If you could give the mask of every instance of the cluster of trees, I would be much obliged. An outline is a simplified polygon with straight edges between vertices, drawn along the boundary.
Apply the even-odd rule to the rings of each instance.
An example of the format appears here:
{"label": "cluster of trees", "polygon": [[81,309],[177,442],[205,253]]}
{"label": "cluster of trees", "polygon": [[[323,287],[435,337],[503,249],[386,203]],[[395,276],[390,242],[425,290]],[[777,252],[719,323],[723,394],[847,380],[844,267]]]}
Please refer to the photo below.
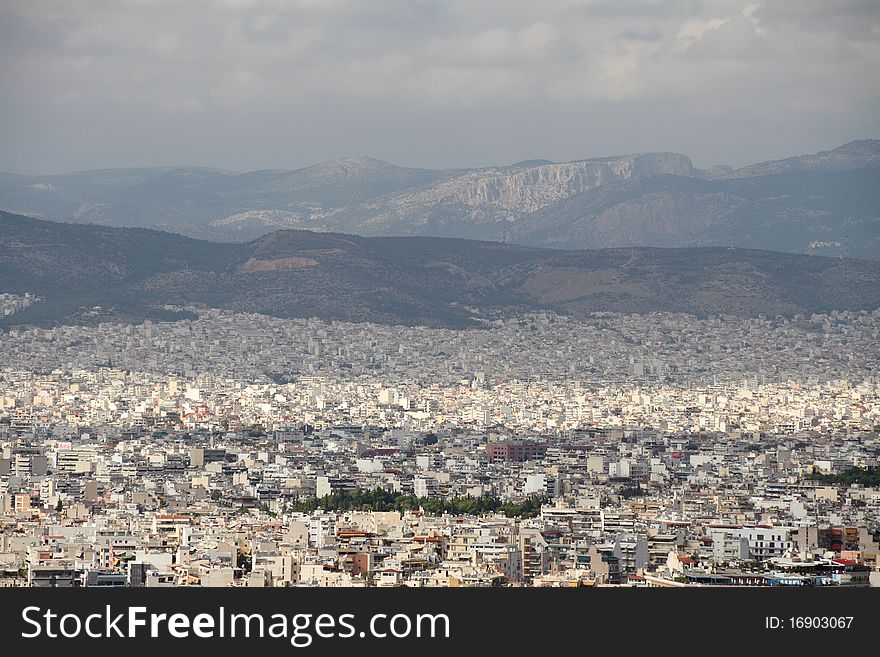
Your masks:
{"label": "cluster of trees", "polygon": [[520,502],[502,502],[498,497],[487,497],[420,498],[413,495],[394,492],[383,489],[375,489],[336,493],[320,498],[313,497],[302,499],[286,505],[285,511],[310,513],[320,508],[329,511],[404,511],[422,508],[425,512],[438,515],[445,512],[455,515],[467,514],[476,515],[491,513],[501,513],[508,517],[533,518],[540,514],[541,507],[547,500],[543,497],[530,497]]}
{"label": "cluster of trees", "polygon": [[824,484],[835,485],[846,485],[859,484],[869,487],[880,486],[880,468],[876,467],[858,468],[860,467],[853,467],[836,474],[826,474],[814,473],[810,478]]}
{"label": "cluster of trees", "polygon": [[622,498],[629,499],[634,497],[638,497],[644,494],[644,493],[640,487],[625,487],[620,489],[618,493]]}

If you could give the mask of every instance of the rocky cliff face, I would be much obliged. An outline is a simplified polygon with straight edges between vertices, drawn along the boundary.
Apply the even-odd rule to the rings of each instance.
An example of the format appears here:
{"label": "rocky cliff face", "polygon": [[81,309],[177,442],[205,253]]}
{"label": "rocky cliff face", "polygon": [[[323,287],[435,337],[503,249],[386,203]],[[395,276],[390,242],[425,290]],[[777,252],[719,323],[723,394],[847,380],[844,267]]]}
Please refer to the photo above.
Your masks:
{"label": "rocky cliff face", "polygon": [[880,139],[854,141],[829,151],[755,164],[735,170],[723,165],[697,170],[686,156],[674,153],[643,153],[559,163],[543,160],[525,160],[512,165],[474,169],[436,170],[405,168],[363,156],[348,157],[298,170],[266,170],[239,174],[187,167],[98,171],[58,176],[22,176],[0,173],[0,209],[81,223],[153,227],[193,237],[243,243],[281,228],[351,233],[366,236],[432,236],[479,239],[555,248],[730,246],[771,249],[800,253],[880,259]]}
{"label": "rocky cliff face", "polygon": [[510,222],[556,202],[612,182],[664,173],[680,176],[694,176],[695,169],[688,157],[674,153],[650,153],[563,163],[541,163],[534,166],[515,166],[472,170],[417,191],[393,194],[330,213],[324,219],[331,225],[340,225],[364,234],[381,234],[388,231],[412,233],[412,227],[427,228],[433,233],[446,234],[444,227],[459,229],[466,223],[481,223]]}
{"label": "rocky cliff face", "polygon": [[515,215],[533,212],[553,202],[614,181],[629,179],[633,177],[665,173],[684,176],[692,175],[693,167],[689,159],[683,155],[664,153],[629,156],[602,160],[593,160],[536,166],[521,171],[499,170],[481,170],[438,186],[441,197],[437,200],[458,202],[472,207],[491,206]]}

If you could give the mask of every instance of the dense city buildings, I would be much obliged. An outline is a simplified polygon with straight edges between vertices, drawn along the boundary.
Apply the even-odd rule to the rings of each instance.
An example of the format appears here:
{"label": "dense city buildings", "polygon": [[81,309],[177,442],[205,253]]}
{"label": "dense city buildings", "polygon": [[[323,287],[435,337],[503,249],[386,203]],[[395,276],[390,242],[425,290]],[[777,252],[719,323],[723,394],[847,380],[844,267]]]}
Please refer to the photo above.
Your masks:
{"label": "dense city buildings", "polygon": [[[597,314],[584,321],[543,313],[496,320],[477,330],[456,330],[283,319],[192,308],[199,318],[178,322],[20,329],[0,335],[0,586],[857,586],[880,585],[880,379],[880,312],[843,312],[788,319]],[[24,298],[4,295],[0,313],[24,308]]]}

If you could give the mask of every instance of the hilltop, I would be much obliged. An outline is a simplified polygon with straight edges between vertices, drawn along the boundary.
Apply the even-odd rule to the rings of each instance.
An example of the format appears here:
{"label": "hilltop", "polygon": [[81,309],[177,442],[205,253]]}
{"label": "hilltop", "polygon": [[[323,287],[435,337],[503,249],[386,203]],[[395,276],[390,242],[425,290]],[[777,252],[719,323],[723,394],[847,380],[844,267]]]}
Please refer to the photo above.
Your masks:
{"label": "hilltop", "polygon": [[167,308],[193,304],[286,317],[303,317],[396,324],[461,327],[526,310],[547,309],[580,317],[594,311],[639,312],[661,311],[748,316],[823,312],[834,309],[872,309],[880,307],[880,262],[810,256],[734,248],[554,250],[483,241],[429,237],[366,237],[285,229],[242,244],[208,242],[148,229],[62,224],[0,212],[0,287],[7,292],[33,292],[46,300],[3,320],[4,326],[89,321],[137,321],[146,317],[173,318],[175,313]]}

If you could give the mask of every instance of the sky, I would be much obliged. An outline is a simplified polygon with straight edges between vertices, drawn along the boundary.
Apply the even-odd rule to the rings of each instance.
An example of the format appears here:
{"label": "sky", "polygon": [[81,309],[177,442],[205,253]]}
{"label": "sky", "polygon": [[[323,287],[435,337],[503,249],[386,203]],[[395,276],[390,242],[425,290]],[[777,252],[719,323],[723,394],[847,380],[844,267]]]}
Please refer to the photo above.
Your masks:
{"label": "sky", "polygon": [[18,173],[53,173],[102,168],[191,164],[240,171],[271,168],[292,169],[359,153],[407,166],[446,168],[497,165],[538,158],[560,161],[646,151],[673,151],[688,154],[697,166],[738,165],[832,148],[855,138],[880,137],[880,3],[876,0],[751,0],[702,2],[689,0],[4,0],[0,5],[0,170]]}

